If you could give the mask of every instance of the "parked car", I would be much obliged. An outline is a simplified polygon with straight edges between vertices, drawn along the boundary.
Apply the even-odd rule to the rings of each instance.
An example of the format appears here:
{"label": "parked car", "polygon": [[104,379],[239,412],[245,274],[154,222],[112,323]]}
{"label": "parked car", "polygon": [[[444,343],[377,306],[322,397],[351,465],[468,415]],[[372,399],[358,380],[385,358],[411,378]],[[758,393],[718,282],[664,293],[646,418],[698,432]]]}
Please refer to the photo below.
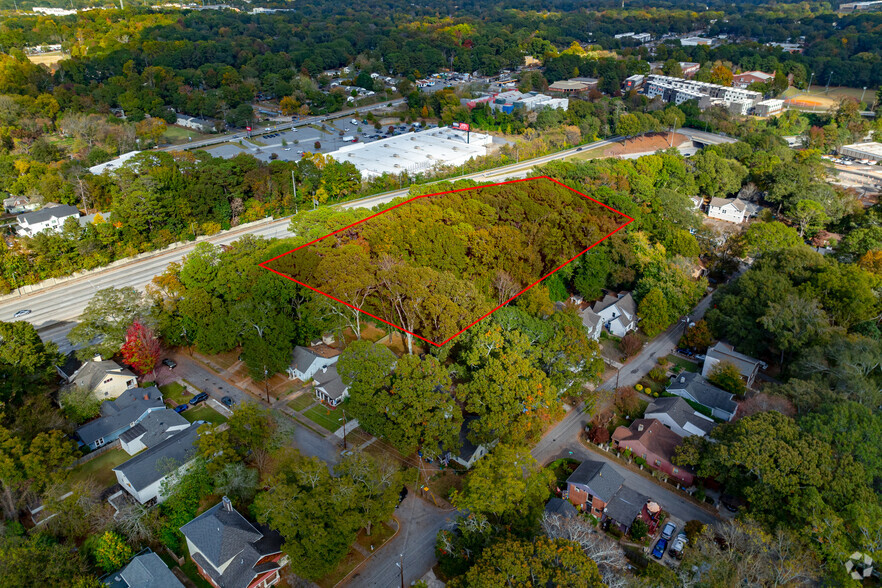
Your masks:
{"label": "parked car", "polygon": [[177,365],[176,362],[170,359],[166,358],[167,359],[163,359],[161,363],[166,366],[170,369],[174,369]]}
{"label": "parked car", "polygon": [[31,313],[32,311],[28,309],[24,309],[18,311],[14,313],[13,318],[19,318],[27,315]]}
{"label": "parked car", "polygon": [[685,533],[681,532],[674,540],[669,550],[669,554],[677,559],[681,559],[683,555],[683,551],[688,543],[688,539]]}
{"label": "parked car", "polygon": [[658,540],[652,552],[652,556],[660,560],[663,556],[669,540],[662,538]]}
{"label": "parked car", "polygon": [[228,408],[233,406],[235,404],[234,400],[230,397],[229,396],[225,396],[221,398],[221,403]]}
{"label": "parked car", "polygon": [[662,531],[661,536],[663,539],[670,540],[673,536],[677,529],[676,525],[672,522],[668,522],[664,527]]}
{"label": "parked car", "polygon": [[188,410],[189,406],[188,404],[181,404],[177,406],[173,409],[173,410],[179,414],[187,410]]}
{"label": "parked car", "polygon": [[196,405],[203,402],[209,398],[209,394],[203,392],[198,394],[188,402],[192,405]]}

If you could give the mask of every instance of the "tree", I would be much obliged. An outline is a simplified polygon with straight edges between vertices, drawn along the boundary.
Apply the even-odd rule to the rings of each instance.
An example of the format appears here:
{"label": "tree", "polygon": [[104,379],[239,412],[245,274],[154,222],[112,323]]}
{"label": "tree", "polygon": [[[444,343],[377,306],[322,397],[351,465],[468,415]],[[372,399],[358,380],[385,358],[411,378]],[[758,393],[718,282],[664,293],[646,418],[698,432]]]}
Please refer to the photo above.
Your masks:
{"label": "tree", "polygon": [[743,396],[746,392],[746,386],[741,376],[739,369],[734,363],[726,361],[722,361],[713,366],[708,376],[708,381],[725,390],[739,396]]}
{"label": "tree", "polygon": [[741,187],[743,181],[748,175],[748,169],[738,161],[724,158],[715,150],[702,150],[689,160],[694,170],[697,185],[703,194],[712,197],[723,197],[737,192]]}
{"label": "tree", "polygon": [[647,524],[641,519],[637,517],[633,522],[629,531],[629,535],[635,540],[639,540],[645,537],[648,533],[649,529]]}
{"label": "tree", "polygon": [[642,127],[640,121],[636,115],[632,114],[621,114],[616,124],[616,133],[621,136],[623,136],[626,140],[640,133]]}
{"label": "tree", "polygon": [[812,344],[822,343],[828,339],[831,331],[831,327],[827,315],[820,306],[817,300],[805,298],[796,294],[790,294],[780,302],[771,302],[766,313],[759,320],[774,338],[776,347],[781,351],[781,362],[783,366],[785,352],[796,352]]}
{"label": "tree", "polygon": [[501,586],[546,586],[596,588],[604,586],[596,564],[588,557],[578,544],[562,539],[552,540],[541,537],[531,541],[513,538],[506,539],[487,548],[465,576],[455,579],[449,584],[453,588],[465,587],[486,588]]}
{"label": "tree", "polygon": [[778,221],[754,223],[750,225],[744,235],[745,254],[754,257],[790,248],[803,246],[804,242],[796,230]]}
{"label": "tree", "polygon": [[159,118],[154,117],[141,121],[136,124],[136,132],[138,136],[152,142],[157,143],[167,130],[167,125],[165,121]]}
{"label": "tree", "polygon": [[597,566],[604,583],[611,588],[623,586],[622,580],[624,572],[628,567],[628,562],[621,546],[601,533],[597,532],[595,526],[588,521],[581,517],[565,517],[560,515],[544,513],[542,519],[542,529],[546,536],[553,540],[562,539],[573,542],[580,546],[584,552]]}
{"label": "tree", "polygon": [[68,339],[79,348],[76,355],[82,359],[90,359],[97,354],[110,358],[117,353],[123,345],[128,327],[136,321],[143,322],[148,315],[148,308],[144,302],[142,294],[132,287],[116,288],[101,289],[94,295],[79,318],[79,323],[69,332]]}
{"label": "tree", "polygon": [[[550,470],[542,469],[526,448],[499,444],[486,456],[477,462],[463,486],[462,491],[452,491],[452,502],[458,508],[486,515],[494,522],[505,525],[513,525],[526,529],[537,523],[555,477]],[[500,492],[499,488],[505,488],[506,492]]]}
{"label": "tree", "polygon": [[335,473],[352,481],[360,497],[358,504],[362,517],[362,523],[368,536],[372,535],[372,526],[389,520],[398,504],[400,490],[404,484],[403,473],[395,462],[388,457],[376,458],[361,452],[356,452],[344,457],[335,469]]}
{"label": "tree", "polygon": [[76,424],[82,423],[98,415],[102,401],[97,398],[88,388],[82,387],[71,387],[59,392],[59,402],[66,417]]}
{"label": "tree", "polygon": [[646,334],[651,338],[664,331],[671,322],[671,312],[666,299],[659,289],[653,287],[641,301],[638,310],[638,315],[641,320],[641,326]]}
{"label": "tree", "polygon": [[0,535],[0,576],[6,585],[15,586],[72,586],[76,588],[97,588],[95,578],[88,573],[88,566],[81,550],[74,549],[69,545],[59,543],[55,538],[44,532],[39,532],[26,535],[13,533],[9,524],[5,533]]}
{"label": "tree", "polygon": [[345,384],[353,390],[373,391],[387,385],[389,377],[396,363],[396,357],[386,346],[373,343],[369,341],[359,340],[349,344],[340,355],[337,364],[337,370]]}
{"label": "tree", "polygon": [[733,74],[731,70],[721,63],[717,63],[711,71],[711,83],[713,83],[725,86],[731,86],[733,81]]}
{"label": "tree", "polygon": [[799,236],[802,237],[808,232],[809,235],[813,235],[823,228],[830,219],[821,203],[813,200],[806,199],[798,202],[795,207],[789,214],[798,224],[799,228]]}
{"label": "tree", "polygon": [[631,357],[637,354],[642,347],[643,343],[638,335],[633,332],[629,332],[620,340],[620,348],[625,357]]}
{"label": "tree", "polygon": [[58,364],[61,358],[54,343],[43,343],[34,326],[24,321],[0,322],[0,402],[17,404],[25,397],[31,397],[40,390],[42,385],[51,382],[56,376],[54,365]]}
{"label": "tree", "polygon": [[669,145],[673,146],[673,139],[674,131],[685,123],[685,114],[680,109],[675,106],[671,106],[664,110],[660,118],[663,125],[669,129],[670,133]]}
{"label": "tree", "polygon": [[120,350],[124,361],[142,375],[153,371],[158,363],[161,353],[161,346],[152,329],[135,320],[126,332],[126,338]]}
{"label": "tree", "polygon": [[693,350],[702,353],[713,343],[713,338],[708,325],[706,321],[703,319],[696,322],[694,326],[688,328],[681,338],[678,344],[679,347]]}
{"label": "tree", "polygon": [[225,495],[235,501],[250,502],[256,493],[259,480],[259,474],[256,469],[250,468],[241,462],[226,464],[214,478],[214,484],[216,493]]}
{"label": "tree", "polygon": [[96,561],[99,567],[106,572],[112,572],[120,569],[126,565],[133,556],[133,551],[122,536],[112,531],[107,531],[99,537],[95,549],[95,555]]}

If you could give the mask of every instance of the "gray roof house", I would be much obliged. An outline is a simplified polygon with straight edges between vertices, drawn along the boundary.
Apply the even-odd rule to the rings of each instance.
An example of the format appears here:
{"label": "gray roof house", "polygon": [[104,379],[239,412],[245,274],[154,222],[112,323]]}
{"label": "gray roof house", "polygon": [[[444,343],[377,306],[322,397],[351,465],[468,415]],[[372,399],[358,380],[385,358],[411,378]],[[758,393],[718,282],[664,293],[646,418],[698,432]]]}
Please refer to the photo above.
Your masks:
{"label": "gray roof house", "polygon": [[596,341],[600,338],[600,336],[604,322],[601,316],[596,313],[589,307],[580,312],[581,321],[586,330],[589,338]]}
{"label": "gray roof house", "polygon": [[134,373],[111,360],[103,360],[100,356],[96,356],[93,360],[84,362],[68,379],[68,385],[90,390],[100,401],[119,397],[125,390],[137,387],[137,377]]}
{"label": "gray roof house", "polygon": [[595,302],[591,310],[600,317],[604,325],[610,333],[618,337],[622,337],[629,332],[637,329],[637,306],[630,292],[621,292],[615,295],[608,294],[600,301]]}
{"label": "gray roof house", "polygon": [[467,469],[469,469],[480,459],[484,456],[497,444],[498,440],[495,440],[489,443],[476,445],[468,439],[469,428],[471,423],[478,418],[474,416],[470,416],[465,418],[459,432],[460,450],[458,454],[454,455],[449,451],[445,454],[445,458],[455,461]]}
{"label": "gray roof house", "polygon": [[245,588],[249,586],[271,586],[279,582],[279,571],[287,564],[287,557],[282,552],[281,547],[283,540],[278,533],[261,525],[252,524],[235,509],[225,495],[222,501],[180,528],[186,540],[189,552],[201,575],[217,588]]}
{"label": "gray roof house", "polygon": [[103,578],[104,585],[110,588],[184,588],[184,586],[164,563],[158,555],[148,550],[148,552],[137,555],[120,571]]}
{"label": "gray roof house", "polygon": [[290,379],[298,379],[305,382],[313,378],[316,372],[322,368],[336,363],[339,357],[340,351],[325,344],[319,344],[308,347],[300,346],[295,346],[292,356],[292,362],[287,370]]}
{"label": "gray roof house", "polygon": [[584,460],[567,479],[567,496],[574,505],[581,507],[584,511],[600,517],[605,507],[624,482],[624,477],[616,471],[612,466],[605,462],[590,460]]}
{"label": "gray roof house", "polygon": [[578,512],[571,502],[555,497],[547,501],[544,512],[549,515],[557,515],[566,518],[573,518],[577,516]]}
{"label": "gray roof house", "polygon": [[708,206],[708,217],[735,223],[739,224],[744,221],[746,209],[746,203],[742,200],[735,198],[728,199],[716,197],[712,198]]}
{"label": "gray roof house", "polygon": [[160,502],[165,498],[161,495],[162,482],[172,474],[185,471],[196,455],[196,442],[198,438],[198,430],[202,423],[198,421],[181,431],[140,453],[113,469],[120,486],[135,498],[139,503],[144,504],[154,499]]}
{"label": "gray roof house", "polygon": [[713,420],[697,411],[681,397],[664,397],[655,399],[647,408],[644,415],[644,419],[656,419],[676,434],[684,438],[692,435],[705,436],[717,425]]}
{"label": "gray roof house", "polygon": [[131,456],[147,448],[154,446],[162,441],[187,428],[191,423],[173,409],[164,409],[150,412],[134,426],[122,433],[119,437],[121,447]]}
{"label": "gray roof house", "polygon": [[322,368],[313,374],[314,388],[314,393],[317,399],[335,407],[343,401],[348,395],[348,387],[343,382],[337,371],[336,364],[331,364]]}
{"label": "gray roof house", "polygon": [[32,212],[21,214],[16,217],[18,227],[16,231],[19,236],[25,237],[29,237],[46,230],[53,231],[59,230],[63,225],[67,218],[79,218],[79,211],[75,206],[63,205],[53,203],[49,203],[39,210]]}
{"label": "gray roof house", "polygon": [[712,370],[718,363],[727,362],[734,364],[737,368],[746,382],[748,387],[752,387],[755,378],[760,369],[764,369],[768,366],[766,363],[735,351],[733,346],[727,343],[722,342],[718,342],[708,349],[702,370],[702,376],[707,378]]}
{"label": "gray roof house", "polygon": [[727,421],[732,421],[739,405],[733,399],[734,395],[714,386],[705,380],[701,375],[693,373],[683,373],[673,378],[667,388],[667,392],[698,403],[710,409],[714,417]]}
{"label": "gray roof house", "polygon": [[634,521],[642,512],[650,498],[626,486],[622,486],[616,493],[610,501],[604,511],[604,519],[610,519],[613,523],[617,524],[622,532],[627,532]]}
{"label": "gray roof house", "polygon": [[88,422],[77,429],[76,434],[82,444],[87,446],[92,450],[114,441],[131,428],[136,426],[152,412],[166,410],[163,401],[161,392],[155,387],[148,388],[135,388],[127,390],[115,400],[108,400],[102,403],[100,409],[101,416]]}

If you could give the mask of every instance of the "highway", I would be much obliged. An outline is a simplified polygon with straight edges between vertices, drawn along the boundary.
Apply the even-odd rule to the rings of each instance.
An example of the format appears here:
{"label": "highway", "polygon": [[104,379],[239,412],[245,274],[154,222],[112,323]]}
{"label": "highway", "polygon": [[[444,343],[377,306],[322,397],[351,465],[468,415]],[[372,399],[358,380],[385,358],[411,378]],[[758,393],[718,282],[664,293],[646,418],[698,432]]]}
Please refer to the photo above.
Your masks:
{"label": "highway", "polygon": [[[193,248],[195,244],[163,252],[78,279],[32,293],[6,299],[0,302],[0,321],[25,320],[35,325],[44,341],[54,341],[63,354],[73,349],[65,337],[96,291],[104,288],[130,286],[142,289],[155,276],[163,272],[170,262],[180,262]],[[526,177],[533,168],[555,160],[567,158],[579,152],[613,144],[622,139],[616,137],[490,170],[465,175],[449,180],[470,179],[481,181],[502,181],[506,179]],[[271,238],[291,236],[287,229],[289,217],[254,227],[226,231],[207,240],[217,245],[230,243],[247,234]],[[341,208],[372,207],[408,194],[407,188],[340,204]],[[735,141],[730,138],[691,129],[681,129],[677,131],[704,145]],[[31,310],[30,314],[20,319],[13,319],[13,313],[24,309]]]}

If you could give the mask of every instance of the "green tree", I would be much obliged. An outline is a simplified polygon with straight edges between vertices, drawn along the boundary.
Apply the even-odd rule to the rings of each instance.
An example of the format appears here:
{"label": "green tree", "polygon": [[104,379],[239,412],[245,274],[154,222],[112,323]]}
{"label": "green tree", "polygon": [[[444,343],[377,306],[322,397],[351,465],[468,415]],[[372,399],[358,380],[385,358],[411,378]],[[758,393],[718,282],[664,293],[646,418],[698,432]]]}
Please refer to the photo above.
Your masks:
{"label": "green tree", "polygon": [[111,287],[97,291],[80,316],[78,324],[68,333],[68,339],[75,345],[80,347],[77,352],[77,356],[83,359],[90,359],[97,354],[110,358],[119,351],[125,340],[126,329],[137,320],[144,320],[148,315],[148,309],[140,292],[131,287],[115,288]]}
{"label": "green tree", "polygon": [[711,197],[725,197],[738,191],[748,174],[747,168],[737,161],[722,157],[715,149],[701,151],[690,159],[696,178],[696,182],[701,193]]}
{"label": "green tree", "polygon": [[112,531],[107,531],[99,537],[96,543],[94,552],[96,561],[99,567],[107,573],[122,569],[133,556],[133,551],[122,536]]}
{"label": "green tree", "polygon": [[595,247],[580,258],[579,264],[574,274],[573,285],[582,297],[586,300],[594,300],[602,295],[603,289],[607,286],[607,282],[610,272],[610,261],[604,249]]}
{"label": "green tree", "polygon": [[812,344],[821,343],[829,338],[831,327],[826,313],[821,309],[817,300],[805,298],[796,294],[790,294],[780,302],[771,302],[765,314],[759,320],[774,338],[775,345],[781,352],[781,362],[783,366],[785,352],[796,352]]}
{"label": "green tree", "polygon": [[59,402],[66,417],[76,424],[82,423],[98,415],[102,401],[97,398],[88,388],[82,387],[71,387],[59,392]]}
{"label": "green tree", "polygon": [[746,385],[743,380],[740,372],[738,368],[734,363],[726,361],[722,361],[713,366],[708,376],[708,381],[725,390],[742,397],[746,392]]}
{"label": "green tree", "polygon": [[703,354],[709,346],[713,343],[713,337],[706,321],[702,319],[696,322],[694,327],[688,327],[677,345],[683,348],[691,349]]}
{"label": "green tree", "polygon": [[747,255],[754,257],[786,249],[803,246],[804,242],[796,230],[778,221],[754,223],[750,225],[744,235],[744,248]]}
{"label": "green tree", "polygon": [[22,321],[17,321],[10,323],[0,321],[0,403],[20,402],[25,395],[31,395],[40,389],[42,384],[47,384],[55,378],[55,365],[61,361],[55,343],[43,343],[32,324]]}
{"label": "green tree", "polygon": [[641,301],[638,310],[638,315],[641,321],[641,326],[649,337],[653,337],[665,330],[671,322],[671,312],[668,304],[662,292],[656,288],[652,288]]}
{"label": "green tree", "polygon": [[830,220],[822,203],[807,199],[799,201],[789,215],[799,225],[799,236],[802,237],[807,233],[811,236],[824,227],[826,223]]}
{"label": "green tree", "polygon": [[623,136],[626,140],[640,133],[642,127],[639,119],[634,114],[621,114],[616,124],[616,133],[621,136]]}
{"label": "green tree", "polygon": [[335,469],[335,473],[351,481],[360,496],[358,507],[362,516],[362,523],[367,535],[371,535],[373,526],[389,520],[398,504],[399,493],[404,483],[403,473],[395,462],[389,458],[376,458],[361,452],[356,452],[344,457]]}

